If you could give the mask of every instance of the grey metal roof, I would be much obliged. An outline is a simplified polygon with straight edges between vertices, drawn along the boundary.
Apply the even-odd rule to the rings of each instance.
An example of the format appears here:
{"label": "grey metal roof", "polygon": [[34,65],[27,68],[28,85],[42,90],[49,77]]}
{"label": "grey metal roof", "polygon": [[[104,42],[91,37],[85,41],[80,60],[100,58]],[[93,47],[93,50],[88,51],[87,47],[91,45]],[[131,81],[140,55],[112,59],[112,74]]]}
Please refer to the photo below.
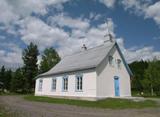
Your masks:
{"label": "grey metal roof", "polygon": [[100,46],[97,46],[97,47],[86,50],[70,55],[67,56],[62,59],[57,65],[47,72],[36,77],[40,77],[45,76],[58,74],[62,73],[71,72],[75,71],[80,70],[88,69],[97,67],[100,63],[106,56],[110,51],[115,44],[116,43],[106,43]]}

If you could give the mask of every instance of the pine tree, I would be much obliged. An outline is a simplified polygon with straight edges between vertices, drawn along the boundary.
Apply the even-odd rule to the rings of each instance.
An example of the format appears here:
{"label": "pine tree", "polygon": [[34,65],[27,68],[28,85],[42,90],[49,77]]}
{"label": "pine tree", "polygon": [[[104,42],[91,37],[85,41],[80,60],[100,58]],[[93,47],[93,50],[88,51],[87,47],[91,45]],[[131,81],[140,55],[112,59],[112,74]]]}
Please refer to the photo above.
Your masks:
{"label": "pine tree", "polygon": [[5,73],[4,85],[5,89],[10,90],[10,82],[12,78],[12,73],[11,68],[9,71],[8,69]]}
{"label": "pine tree", "polygon": [[26,82],[26,87],[30,93],[32,90],[33,87],[34,89],[34,79],[38,72],[38,68],[37,61],[38,61],[37,57],[39,53],[38,50],[37,45],[32,44],[34,43],[29,43],[31,44],[25,49],[24,49],[23,53],[23,57],[22,58],[24,62],[24,68],[23,66],[24,71],[24,75]]}
{"label": "pine tree", "polygon": [[144,73],[145,79],[143,81],[143,86],[145,89],[149,89],[150,92],[153,97],[154,93],[157,93],[155,94],[160,95],[160,61],[153,61],[149,63],[149,65],[148,69],[145,70],[145,75]]}
{"label": "pine tree", "polygon": [[26,83],[23,75],[22,69],[18,68],[15,72],[11,80],[10,84],[10,88],[11,92],[21,92],[19,93],[24,92],[24,87]]}
{"label": "pine tree", "polygon": [[1,67],[0,76],[0,81],[3,85],[2,88],[2,92],[4,92],[5,86],[4,85],[5,73],[5,67],[3,66]]}

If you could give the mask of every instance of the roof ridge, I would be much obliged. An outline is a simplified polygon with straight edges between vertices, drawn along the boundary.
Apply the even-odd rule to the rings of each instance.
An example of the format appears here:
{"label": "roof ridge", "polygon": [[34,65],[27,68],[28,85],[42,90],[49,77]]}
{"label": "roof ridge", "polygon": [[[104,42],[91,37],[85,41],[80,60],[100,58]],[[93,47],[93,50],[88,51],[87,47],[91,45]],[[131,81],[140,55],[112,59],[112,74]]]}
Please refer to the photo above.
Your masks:
{"label": "roof ridge", "polygon": [[[87,49],[89,50],[77,52],[70,55],[69,54],[67,59],[67,57],[63,59],[55,66],[47,72],[42,74],[36,77],[47,76],[45,75],[49,75],[53,74],[51,75],[62,73],[71,72],[75,70],[78,71],[76,70],[92,69],[94,65],[95,68],[104,58],[107,54],[108,53],[109,53],[111,48],[116,44],[114,43],[107,43],[103,44],[96,46],[92,48]],[[82,58],[81,55],[84,55]]]}
{"label": "roof ridge", "polygon": [[[74,55],[78,54],[92,50],[96,48],[104,46],[106,44],[102,43],[104,44],[98,45],[96,46],[83,51],[78,51],[71,54],[69,54],[63,57],[63,58]],[[110,46],[112,45],[107,45]]]}

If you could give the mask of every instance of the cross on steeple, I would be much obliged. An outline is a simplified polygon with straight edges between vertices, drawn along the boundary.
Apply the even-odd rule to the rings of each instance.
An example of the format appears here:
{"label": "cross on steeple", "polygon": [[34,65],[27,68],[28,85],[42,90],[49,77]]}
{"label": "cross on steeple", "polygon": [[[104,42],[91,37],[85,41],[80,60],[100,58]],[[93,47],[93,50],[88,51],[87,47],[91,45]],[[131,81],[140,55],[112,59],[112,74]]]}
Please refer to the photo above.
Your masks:
{"label": "cross on steeple", "polygon": [[114,39],[112,38],[114,38],[112,34],[110,33],[109,28],[109,23],[111,19],[109,18],[108,17],[106,22],[105,22],[107,26],[107,32],[105,36],[104,34],[104,37],[108,37],[107,40],[106,38],[104,42],[109,42],[107,41],[114,42]]}

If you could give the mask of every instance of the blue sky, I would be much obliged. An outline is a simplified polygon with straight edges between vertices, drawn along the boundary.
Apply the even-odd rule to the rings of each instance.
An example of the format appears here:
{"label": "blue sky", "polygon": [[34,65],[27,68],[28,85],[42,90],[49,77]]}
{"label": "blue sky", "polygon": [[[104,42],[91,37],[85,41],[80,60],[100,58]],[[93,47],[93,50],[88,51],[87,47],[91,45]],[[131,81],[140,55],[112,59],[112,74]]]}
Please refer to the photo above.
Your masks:
{"label": "blue sky", "polygon": [[[33,42],[38,45],[41,54],[45,48],[53,46],[59,53],[61,57],[79,50],[81,49],[82,44],[86,44],[88,48],[94,47],[102,44],[105,39],[104,35],[107,33],[107,27],[110,31],[112,33],[119,44],[123,53],[128,63],[138,60],[144,59],[145,60],[151,60],[155,57],[159,59],[160,57],[160,12],[159,14],[160,6],[160,1],[156,0],[44,0],[39,0],[35,1],[31,0],[13,0],[15,1],[7,0],[0,0],[0,65],[4,65],[8,67],[15,67],[22,66],[23,62],[21,58],[21,54],[24,48],[31,42]],[[105,22],[108,18],[108,28]],[[39,58],[40,61],[40,55]]]}
{"label": "blue sky", "polygon": [[[154,19],[144,19],[144,16],[137,16],[136,14],[129,12],[131,11],[126,11],[124,10],[124,6],[120,5],[117,5],[118,3],[112,8],[107,8],[105,5],[98,2],[94,2],[90,0],[86,1],[87,0],[77,0],[77,2],[70,4],[65,5],[64,10],[68,12],[72,17],[78,17],[82,15],[83,16],[84,14],[84,17],[89,17],[90,13],[93,12],[93,13],[102,15],[102,16],[97,22],[93,22],[92,25],[95,25],[100,23],[104,23],[104,21],[108,18],[112,18],[113,21],[116,26],[115,31],[117,37],[124,37],[126,40],[127,45],[125,46],[129,47],[137,45],[137,44],[142,46],[151,44],[155,46],[155,49],[160,50],[160,48],[156,41],[154,39],[155,37],[159,37],[160,36],[160,32],[159,27],[153,20]],[[83,6],[84,7],[79,7],[79,6]]]}

